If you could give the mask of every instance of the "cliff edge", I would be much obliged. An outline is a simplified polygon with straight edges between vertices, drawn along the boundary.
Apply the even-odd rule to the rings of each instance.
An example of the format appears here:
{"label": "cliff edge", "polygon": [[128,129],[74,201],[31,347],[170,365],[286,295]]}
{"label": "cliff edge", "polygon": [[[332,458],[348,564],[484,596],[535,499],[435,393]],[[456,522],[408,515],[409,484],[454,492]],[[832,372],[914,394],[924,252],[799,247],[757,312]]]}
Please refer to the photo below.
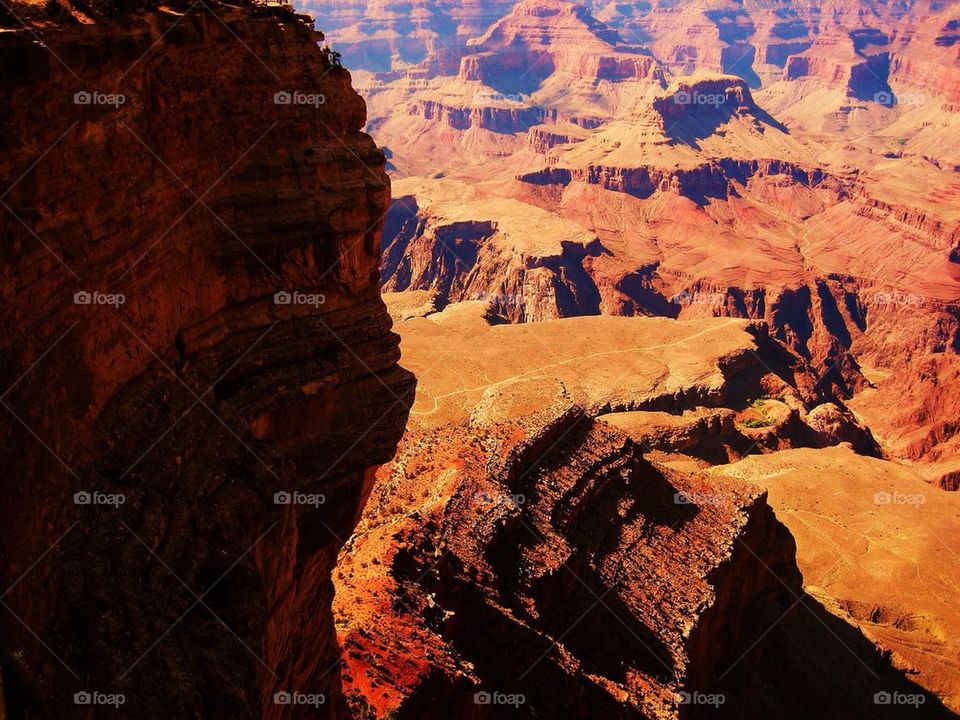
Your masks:
{"label": "cliff edge", "polygon": [[390,194],[384,156],[364,132],[365,106],[335,56],[321,49],[311,22],[286,10],[201,4],[179,11],[138,9],[86,24],[72,15],[63,22],[13,22],[0,36],[2,304],[2,493],[10,513],[0,528],[2,603],[0,633],[5,700],[9,717],[341,717],[339,654],[332,627],[330,573],[341,544],[353,529],[378,465],[390,459],[403,430],[414,379],[398,366],[398,342],[377,287],[379,235]]}

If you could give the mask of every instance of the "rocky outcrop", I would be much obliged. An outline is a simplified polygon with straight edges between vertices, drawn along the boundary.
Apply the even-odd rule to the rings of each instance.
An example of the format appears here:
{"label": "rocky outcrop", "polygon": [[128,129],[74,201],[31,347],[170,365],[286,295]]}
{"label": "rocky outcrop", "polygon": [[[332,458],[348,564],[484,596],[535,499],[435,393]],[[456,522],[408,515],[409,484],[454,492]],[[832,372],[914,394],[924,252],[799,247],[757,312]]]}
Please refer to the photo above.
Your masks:
{"label": "rocky outcrop", "polygon": [[[599,313],[599,292],[584,268],[585,260],[605,252],[597,238],[570,223],[558,222],[548,214],[517,202],[490,205],[455,202],[425,203],[422,208],[412,195],[394,199],[387,216],[382,243],[381,282],[385,291],[430,290],[436,293],[441,304],[471,299],[488,302],[492,313],[514,322]],[[529,244],[529,237],[534,228],[550,230],[550,242]]]}
{"label": "rocky outcrop", "polygon": [[[617,432],[584,419],[581,410],[554,408],[551,415],[501,425],[450,429],[408,436],[392,470],[384,472],[359,531],[342,557],[337,576],[337,620],[345,651],[345,688],[357,715],[404,718],[446,717],[453,707],[457,717],[488,717],[485,697],[512,698],[521,717],[677,717],[681,693],[716,687],[714,681],[756,635],[759,617],[787,610],[789,594],[762,566],[767,563],[796,592],[801,586],[790,543],[761,496],[728,487],[704,487],[698,478],[679,475],[645,460],[638,446]],[[411,497],[414,512],[398,514],[394,497]],[[757,556],[737,546],[748,542]]]}
{"label": "rocky outcrop", "polygon": [[[396,460],[381,470],[356,534],[344,548],[335,576],[337,632],[344,650],[344,689],[355,716],[377,718],[520,718],[752,718],[759,703],[771,717],[806,718],[812,710],[840,717],[896,717],[895,710],[874,705],[876,692],[921,692],[928,717],[949,717],[941,705],[902,676],[853,628],[803,593],[793,540],[774,515],[764,495],[745,483],[718,481],[677,456],[663,456],[614,426],[609,410],[632,410],[624,415],[654,415],[643,407],[690,408],[694,403],[741,404],[746,394],[777,386],[792,403],[798,392],[763,366],[781,366],[755,325],[721,319],[681,322],[657,318],[583,318],[518,325],[488,325],[472,302],[409,316],[405,297],[389,295],[388,305],[409,319],[398,322],[405,357],[418,374],[418,398]],[[700,410],[706,433],[730,431],[730,410]],[[824,652],[836,655],[838,640],[848,648],[835,665],[810,662]]]}
{"label": "rocky outcrop", "polygon": [[457,130],[465,130],[476,128],[503,134],[524,133],[531,127],[544,121],[546,117],[545,111],[539,108],[520,105],[508,107],[489,106],[451,107],[435,101],[421,100],[409,107],[409,114],[421,117],[425,120],[433,120],[444,123]]}
{"label": "rocky outcrop", "polygon": [[[820,36],[809,49],[788,58],[784,66],[783,80],[790,81],[806,77],[815,77],[825,85],[842,88],[848,96],[864,100],[873,100],[890,91],[889,82],[890,56],[888,52],[861,53],[856,37],[850,34]],[[879,39],[881,46],[886,43],[886,36]]]}
{"label": "rocky outcrop", "polygon": [[583,141],[588,133],[575,125],[569,124],[564,126],[556,127],[541,125],[530,128],[526,136],[527,147],[537,154],[548,155],[553,148]]}
{"label": "rocky outcrop", "polygon": [[755,113],[759,111],[746,82],[734,76],[708,74],[699,76],[690,80],[680,80],[671,85],[666,94],[653,100],[652,108],[660,117],[661,128],[666,129],[684,120],[684,116],[701,115],[711,112],[728,116],[735,114]]}
{"label": "rocky outcrop", "polygon": [[830,189],[842,197],[843,191],[842,184],[820,169],[800,166],[787,161],[772,159],[742,161],[724,158],[707,161],[693,168],[666,168],[655,166],[643,166],[627,168],[595,165],[572,168],[549,168],[519,175],[517,179],[523,182],[538,185],[568,185],[575,182],[599,186],[607,190],[625,193],[644,200],[658,191],[670,191],[704,203],[708,199],[728,199],[735,191],[734,184],[744,185],[754,177],[782,176],[805,187]]}
{"label": "rocky outcrop", "polygon": [[413,4],[405,0],[349,1],[332,4],[316,0],[305,0],[296,6],[319,19],[332,43],[342,51],[349,67],[378,72],[406,68],[412,63],[435,63],[439,55],[451,51],[459,56],[468,39],[480,35],[494,22],[510,11],[516,0],[419,0]]}
{"label": "rocky outcrop", "polygon": [[516,4],[509,14],[489,28],[482,36],[468,42],[468,52],[461,64],[460,77],[465,80],[478,80],[494,87],[513,86],[518,90],[536,88],[542,80],[556,72],[577,78],[612,81],[644,79],[663,84],[664,74],[657,60],[644,48],[624,45],[615,31],[596,20],[585,6],[561,0],[523,0]]}
{"label": "rocky outcrop", "polygon": [[[797,560],[808,588],[834,615],[852,624],[918,684],[939,696],[954,714],[942,713],[951,718],[960,710],[960,676],[957,671],[960,638],[954,630],[960,621],[955,610],[955,594],[951,589],[960,579],[960,569],[948,543],[960,504],[959,496],[931,488],[911,466],[860,456],[844,445],[828,449],[795,449],[749,458],[708,472],[764,486],[776,514],[791,528],[797,544]],[[902,718],[906,713],[902,707],[897,711]]]}
{"label": "rocky outcrop", "polygon": [[[922,19],[915,31],[904,36],[904,43],[892,57],[890,69],[891,81],[896,91],[902,89],[915,103],[917,99],[924,101],[938,101],[944,110],[950,112],[960,112],[960,63],[956,56],[956,46],[960,40],[960,18],[957,8],[946,6],[945,12]],[[918,99],[917,92],[923,93]]]}
{"label": "rocky outcrop", "polygon": [[886,223],[892,226],[896,225],[905,226],[931,241],[931,248],[949,256],[952,262],[960,262],[960,221],[948,220],[920,208],[883,201],[873,196],[865,189],[859,188],[852,194],[857,203],[857,217]]}
{"label": "rocky outcrop", "polygon": [[[365,133],[365,103],[350,87],[350,76],[316,46],[322,36],[288,11],[198,5],[184,15],[142,11],[90,25],[4,32],[0,38],[3,71],[2,236],[3,405],[0,411],[4,503],[15,510],[1,525],[3,608],[0,622],[4,691],[11,717],[262,718],[343,717],[329,577],[341,542],[352,530],[379,464],[389,460],[404,424],[414,379],[397,365],[399,349],[376,285],[380,227],[389,196],[384,156]],[[103,697],[123,695],[119,709],[103,706]]]}

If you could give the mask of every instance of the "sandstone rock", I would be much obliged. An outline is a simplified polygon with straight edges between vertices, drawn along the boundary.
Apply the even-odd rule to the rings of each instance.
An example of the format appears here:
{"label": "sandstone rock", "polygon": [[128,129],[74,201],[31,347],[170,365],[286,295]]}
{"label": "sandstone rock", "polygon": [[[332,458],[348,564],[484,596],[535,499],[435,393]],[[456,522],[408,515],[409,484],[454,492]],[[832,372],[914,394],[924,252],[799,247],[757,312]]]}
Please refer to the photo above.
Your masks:
{"label": "sandstone rock", "polygon": [[[705,393],[719,402],[743,403],[736,393],[763,385],[750,356],[733,349],[746,339],[745,326],[728,320],[677,321],[653,318],[582,318],[517,325],[487,325],[481,302],[453,304],[439,313],[399,322],[405,361],[418,374],[420,394],[397,459],[381,471],[357,531],[343,551],[335,578],[337,630],[345,651],[345,692],[355,715],[379,718],[487,717],[486,693],[517,705],[508,711],[518,717],[675,718],[688,716],[683,693],[723,693],[724,704],[708,713],[731,718],[754,717],[758,706],[774,717],[808,717],[812,709],[842,717],[897,715],[873,704],[876,691],[921,693],[929,717],[949,717],[943,706],[892,668],[854,628],[803,594],[790,540],[759,493],[693,469],[677,470],[669,456],[648,451],[614,426],[633,432],[661,415],[647,410],[607,414],[607,410],[647,404],[677,410],[705,395],[689,387],[716,362],[724,389]],[[651,397],[667,388],[651,368],[655,358],[666,363],[680,388],[658,401]],[[733,410],[691,411],[710,425],[718,417],[719,433],[731,432]],[[406,307],[401,294],[386,296],[391,308]],[[635,347],[634,337],[656,342]],[[813,662],[827,653],[831,664]],[[786,415],[798,413],[784,401]]]}
{"label": "sandstone rock", "polygon": [[804,420],[822,439],[825,445],[831,446],[849,443],[862,453],[873,444],[868,432],[856,420],[848,410],[844,411],[833,403],[824,403],[813,408]]}
{"label": "sandstone rock", "polygon": [[959,508],[957,495],[930,487],[914,470],[897,464],[854,454],[848,446],[817,450],[799,449],[752,457],[710,472],[765,486],[778,517],[795,533],[799,564],[810,592],[836,614],[849,619],[923,687],[937,694],[955,712],[960,706],[957,666],[957,634],[951,629],[958,622],[953,602],[959,566],[950,545]]}
{"label": "sandstone rock", "polygon": [[[287,10],[247,10],[212,4],[185,13],[140,11],[88,25],[43,28],[18,30],[2,32],[4,125],[2,234],[3,318],[3,494],[13,512],[2,524],[4,611],[0,625],[7,706],[32,717],[75,717],[75,692],[124,693],[126,700],[116,717],[302,718],[307,708],[274,702],[277,691],[323,695],[322,717],[343,717],[329,577],[342,538],[349,536],[379,464],[388,460],[403,428],[413,377],[398,367],[397,340],[377,289],[378,233],[390,192],[382,154],[362,130],[366,111],[347,74],[317,48],[318,33]],[[275,103],[281,92],[323,94],[325,104]],[[276,494],[296,492],[319,499],[310,505],[278,504]],[[319,298],[310,305],[275,303],[278,291]],[[82,101],[93,93],[123,93],[125,102]],[[102,506],[91,498],[121,496],[125,502]]]}
{"label": "sandstone rock", "polygon": [[512,8],[515,0],[418,0],[414,3],[385,0],[338,2],[332,5],[314,0],[306,0],[296,5],[318,17],[333,44],[344,51],[347,65],[352,68],[383,71],[416,63],[444,52],[461,53],[467,39],[478,35]]}
{"label": "sandstone rock", "polygon": [[[952,197],[952,174],[929,165],[870,161],[858,171],[843,163],[821,162],[811,152],[812,146],[767,114],[741,78],[713,74],[678,81],[654,97],[643,111],[587,132],[580,142],[550,146],[549,166],[467,191],[455,190],[461,179],[405,180],[411,198],[396,206],[385,236],[383,271],[387,289],[430,288],[449,301],[509,296],[494,312],[511,321],[589,314],[706,317],[720,315],[766,320],[773,336],[819,373],[811,383],[847,400],[875,385],[894,404],[907,397],[910,405],[889,415],[873,411],[865,421],[898,457],[925,457],[934,483],[956,471],[949,398],[921,410],[926,383],[905,358],[929,356],[945,368],[956,358],[958,275],[954,252],[960,237],[960,219],[943,200]],[[573,223],[599,242],[554,250],[549,260],[527,250],[517,254],[514,233],[493,232],[508,223],[496,207],[517,218],[538,217],[544,231],[522,231],[529,244],[541,248],[554,238],[577,234],[577,227],[556,224],[556,218]],[[470,222],[463,231],[420,206],[453,199]],[[941,380],[935,393],[942,399],[953,385]],[[857,447],[865,449],[875,445],[862,433]],[[470,251],[449,254],[464,239]],[[467,229],[483,228],[479,237],[466,237]],[[879,408],[882,402],[864,400],[859,405]]]}
{"label": "sandstone rock", "polygon": [[648,50],[622,43],[617,33],[592,17],[585,6],[562,0],[520,0],[508,15],[492,25],[482,36],[468,42],[468,52],[461,65],[460,74],[463,79],[483,81],[494,87],[506,87],[515,91],[534,90],[543,79],[556,72],[570,76],[612,81],[639,78],[662,82],[664,77],[658,63]]}
{"label": "sandstone rock", "polygon": [[678,414],[659,411],[614,413],[599,416],[598,420],[613,425],[630,436],[646,449],[677,453],[686,453],[698,456],[706,455],[727,460],[736,454],[730,445],[737,435],[734,419],[736,412],[728,408],[709,409],[705,408],[695,408]]}
{"label": "sandstone rock", "polygon": [[[707,686],[754,633],[754,622],[790,597],[738,542],[748,543],[796,589],[800,586],[789,548],[761,496],[729,493],[725,486],[708,487],[644,461],[637,446],[603,425],[583,421],[582,410],[552,415],[549,408],[538,415],[510,423],[445,429],[408,435],[392,472],[384,472],[358,533],[340,560],[336,609],[345,657],[346,691],[356,714],[396,718],[467,717],[480,712],[473,695],[485,691],[524,697],[519,716],[676,717],[679,690]],[[718,498],[700,506],[673,502],[677,493]]]}

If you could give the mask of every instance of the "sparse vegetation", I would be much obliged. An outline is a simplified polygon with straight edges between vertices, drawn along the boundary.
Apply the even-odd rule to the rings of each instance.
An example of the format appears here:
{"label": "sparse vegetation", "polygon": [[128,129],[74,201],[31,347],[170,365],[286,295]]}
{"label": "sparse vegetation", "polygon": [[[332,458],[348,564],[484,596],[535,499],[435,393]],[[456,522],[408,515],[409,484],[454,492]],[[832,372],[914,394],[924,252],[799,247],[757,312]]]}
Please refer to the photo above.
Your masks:
{"label": "sparse vegetation", "polygon": [[327,61],[332,65],[336,67],[342,67],[342,57],[341,53],[332,49],[329,45],[326,45],[321,48],[321,51]]}
{"label": "sparse vegetation", "polygon": [[758,415],[744,420],[741,424],[745,427],[751,429],[758,429],[773,426],[775,421],[767,414],[765,403],[770,400],[776,399],[768,396],[764,396],[754,401],[750,407]]}

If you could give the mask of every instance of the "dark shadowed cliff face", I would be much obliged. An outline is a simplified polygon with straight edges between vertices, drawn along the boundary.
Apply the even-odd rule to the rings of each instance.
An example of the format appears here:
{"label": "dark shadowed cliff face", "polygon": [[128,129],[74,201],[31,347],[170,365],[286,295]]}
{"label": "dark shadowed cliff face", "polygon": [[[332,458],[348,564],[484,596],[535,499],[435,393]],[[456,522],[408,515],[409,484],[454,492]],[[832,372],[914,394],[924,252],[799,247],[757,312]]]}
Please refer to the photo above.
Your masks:
{"label": "dark shadowed cliff face", "polygon": [[389,196],[384,157],[362,129],[366,110],[346,71],[331,64],[315,43],[321,36],[297,19],[200,4],[184,15],[142,14],[89,26],[42,30],[5,32],[0,40],[0,153],[1,393],[3,523],[0,527],[0,644],[5,700],[9,717],[284,718],[341,716],[340,680],[331,614],[331,568],[365,501],[376,466],[391,458],[405,421],[414,379],[397,365],[399,349],[377,287],[379,235]]}

